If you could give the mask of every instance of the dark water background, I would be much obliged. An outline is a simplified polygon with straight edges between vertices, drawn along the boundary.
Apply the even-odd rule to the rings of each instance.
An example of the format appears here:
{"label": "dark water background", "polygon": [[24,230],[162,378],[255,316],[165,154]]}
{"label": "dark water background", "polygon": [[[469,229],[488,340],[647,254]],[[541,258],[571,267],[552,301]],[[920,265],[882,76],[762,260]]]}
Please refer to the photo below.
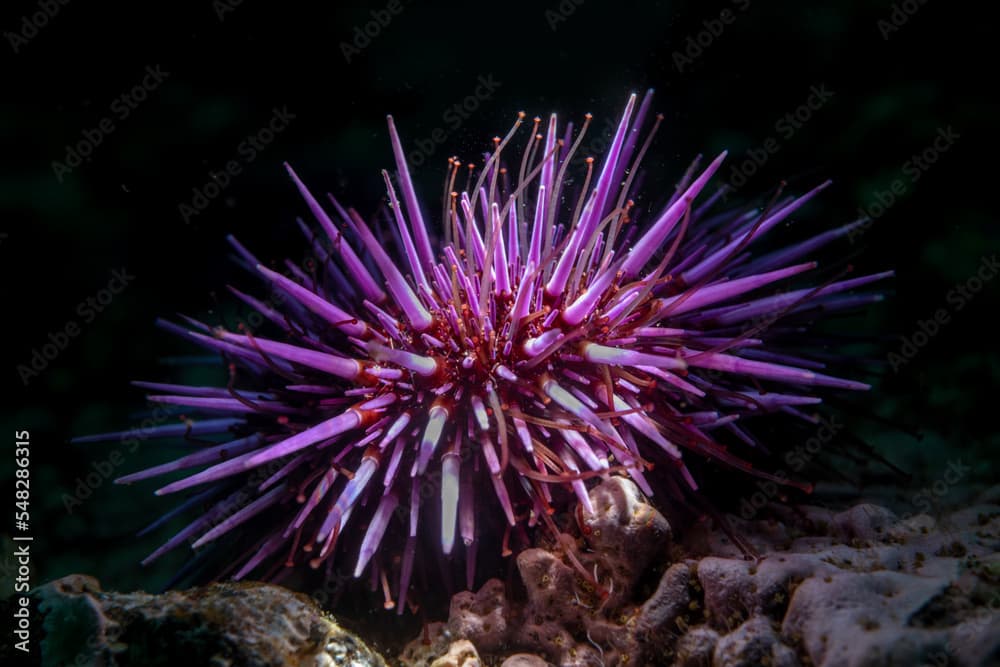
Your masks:
{"label": "dark water background", "polygon": [[[985,258],[998,252],[994,34],[986,18],[939,0],[897,7],[898,30],[885,27],[895,11],[891,2],[620,2],[406,3],[359,53],[343,51],[376,13],[397,7],[377,0],[325,8],[245,0],[228,12],[221,3],[101,5],[71,0],[24,44],[6,34],[0,45],[0,137],[0,242],[6,387],[2,409],[7,451],[15,428],[31,430],[35,582],[79,571],[93,573],[111,589],[158,588],[184,558],[176,555],[144,570],[136,564],[167,532],[136,541],[133,531],[173,503],[150,496],[156,482],[121,488],[104,478],[80,492],[79,481],[95,470],[107,470],[115,445],[72,446],[69,436],[141,425],[145,404],[128,380],[168,378],[161,356],[196,352],[153,326],[154,318],[182,312],[210,320],[227,284],[252,285],[227,258],[226,233],[234,233],[264,258],[298,257],[303,250],[293,217],[306,213],[280,165],[290,160],[307,181],[370,213],[384,194],[379,169],[393,167],[383,116],[393,113],[409,148],[445,137],[414,176],[434,214],[447,154],[472,158],[509,127],[517,111],[575,119],[594,112],[594,139],[604,136],[630,93],[654,86],[665,122],[646,162],[650,203],[669,190],[695,154],[730,149],[730,165],[741,163],[773,137],[779,148],[738,194],[764,192],[783,178],[799,193],[828,177],[836,181],[804,219],[823,227],[850,221],[898,183],[894,202],[856,244],[841,244],[861,270],[896,269],[892,298],[849,326],[859,333],[883,334],[882,360],[943,308],[949,319],[905,365],[886,369],[864,405],[884,417],[914,426],[925,435],[920,441],[866,420],[851,424],[881,451],[928,483],[955,457],[973,468],[970,479],[996,476],[997,287],[996,279],[959,309],[952,290],[976,274]],[[243,170],[187,225],[178,206],[231,159]],[[23,382],[16,367],[72,321],[81,329],[43,371]],[[87,161],[66,171],[52,166],[106,117],[113,122]],[[111,463],[117,476],[167,459],[171,445],[154,443]],[[135,276],[100,314],[77,306],[106,286],[119,268]],[[277,107],[295,115],[284,130],[258,152],[240,144],[268,123]],[[3,3],[0,30],[19,31],[40,5],[20,0]],[[798,129],[783,119],[820,88],[834,93]],[[925,171],[907,163],[949,129],[956,138]],[[458,126],[447,110],[474,93],[484,79],[494,88]],[[120,99],[147,77],[148,67],[165,73],[147,80],[148,93],[131,108]],[[215,371],[182,376],[190,381],[218,381]],[[0,467],[8,481],[12,455],[1,456]],[[701,36],[701,54],[688,44]]]}

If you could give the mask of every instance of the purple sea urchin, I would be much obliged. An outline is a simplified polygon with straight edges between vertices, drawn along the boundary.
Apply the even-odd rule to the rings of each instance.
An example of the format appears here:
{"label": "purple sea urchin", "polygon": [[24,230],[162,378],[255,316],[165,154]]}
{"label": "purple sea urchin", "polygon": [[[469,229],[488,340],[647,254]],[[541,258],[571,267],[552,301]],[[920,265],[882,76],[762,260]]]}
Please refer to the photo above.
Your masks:
{"label": "purple sea urchin", "polygon": [[719,443],[722,432],[752,448],[757,442],[738,420],[777,411],[810,420],[798,407],[821,401],[810,388],[865,389],[867,385],[820,372],[824,364],[784,346],[780,336],[804,331],[817,315],[852,308],[880,297],[852,291],[890,275],[881,273],[762,295],[761,289],[817,267],[803,258],[862,223],[846,225],[757,257],[749,245],[786,220],[828,184],[795,199],[778,192],[764,208],[717,211],[724,187],[694,205],[725,157],[724,152],[701,171],[693,164],[662,211],[645,223],[630,197],[637,169],[662,118],[641,138],[652,100],[649,92],[640,104],[631,96],[598,173],[588,157],[583,183],[575,194],[566,173],[590,121],[575,135],[552,116],[544,133],[538,118],[527,144],[507,169],[504,159],[524,113],[459,193],[453,190],[463,165],[451,158],[442,205],[442,239],[439,244],[425,220],[391,116],[388,128],[398,171],[396,182],[383,170],[389,205],[383,225],[372,225],[331,197],[322,205],[289,167],[289,173],[323,232],[322,243],[299,221],[319,260],[311,273],[289,263],[285,275],[265,267],[235,239],[231,242],[242,260],[281,296],[266,303],[232,290],[282,335],[265,338],[242,326],[235,332],[188,319],[189,329],[165,323],[166,327],[224,356],[233,381],[221,388],[144,383],[154,402],[181,406],[217,417],[160,427],[155,435],[227,435],[232,440],[211,443],[184,457],[119,479],[125,484],[177,471],[204,468],[156,491],[163,495],[205,485],[178,510],[204,505],[209,509],[151,555],[152,559],[188,540],[198,547],[269,511],[280,519],[261,523],[261,540],[232,559],[235,578],[307,563],[314,567],[346,558],[355,577],[368,570],[384,589],[388,606],[406,601],[419,539],[430,529],[445,555],[464,544],[470,587],[479,540],[500,546],[500,535],[485,535],[483,505],[496,506],[509,529],[546,520],[561,497],[575,497],[589,510],[586,480],[608,474],[627,474],[648,494],[654,494],[645,474],[657,462],[681,487],[698,488],[682,457],[683,449],[779,483],[797,484],[754,469]]}

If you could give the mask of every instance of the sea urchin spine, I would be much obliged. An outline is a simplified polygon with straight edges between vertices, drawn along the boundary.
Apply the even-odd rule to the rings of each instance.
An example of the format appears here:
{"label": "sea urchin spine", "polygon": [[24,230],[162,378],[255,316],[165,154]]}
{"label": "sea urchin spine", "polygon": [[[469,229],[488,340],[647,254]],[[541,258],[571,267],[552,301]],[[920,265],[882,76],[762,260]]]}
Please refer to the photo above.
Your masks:
{"label": "sea urchin spine", "polygon": [[[641,104],[631,95],[599,172],[587,157],[583,185],[577,189],[566,176],[591,117],[575,137],[552,116],[544,133],[538,118],[513,174],[504,161],[524,113],[459,192],[454,184],[465,170],[457,158],[449,159],[440,242],[428,229],[391,116],[388,126],[397,168],[396,186],[384,171],[389,211],[376,226],[332,198],[323,206],[289,167],[289,173],[326,238],[321,244],[300,221],[323,264],[312,275],[290,263],[285,275],[265,267],[237,241],[231,241],[242,261],[282,296],[280,308],[232,290],[283,334],[273,339],[187,320],[191,328],[164,326],[225,357],[233,379],[227,388],[141,383],[153,401],[225,417],[192,422],[195,433],[231,436],[181,458],[116,480],[126,484],[172,472],[207,466],[156,491],[165,495],[205,484],[205,490],[178,508],[208,507],[204,513],[150,556],[148,561],[188,540],[198,548],[268,511],[260,542],[234,560],[237,579],[268,563],[270,572],[307,562],[314,568],[343,552],[355,577],[369,568],[385,592],[387,608],[405,600],[424,526],[433,526],[442,553],[450,554],[459,540],[467,547],[471,587],[474,549],[484,534],[482,507],[497,506],[509,527],[546,518],[566,487],[590,511],[586,480],[610,474],[627,474],[648,494],[654,493],[645,476],[653,462],[661,462],[682,487],[697,488],[681,456],[685,450],[781,483],[794,484],[756,470],[718,443],[722,432],[752,448],[757,443],[739,419],[777,411],[808,419],[798,408],[821,401],[810,388],[865,389],[868,385],[819,372],[825,365],[781,345],[823,314],[878,300],[879,294],[849,292],[890,275],[884,272],[761,296],[761,289],[817,267],[804,257],[850,231],[849,224],[756,258],[749,247],[815,197],[827,183],[796,199],[778,193],[764,209],[716,211],[724,188],[694,206],[725,157],[723,152],[699,173],[696,160],[661,213],[644,225],[630,195],[639,164],[662,118],[639,144],[652,97],[648,92]],[[170,424],[155,435],[178,435],[179,427]],[[425,504],[427,487],[435,491],[435,502]]]}

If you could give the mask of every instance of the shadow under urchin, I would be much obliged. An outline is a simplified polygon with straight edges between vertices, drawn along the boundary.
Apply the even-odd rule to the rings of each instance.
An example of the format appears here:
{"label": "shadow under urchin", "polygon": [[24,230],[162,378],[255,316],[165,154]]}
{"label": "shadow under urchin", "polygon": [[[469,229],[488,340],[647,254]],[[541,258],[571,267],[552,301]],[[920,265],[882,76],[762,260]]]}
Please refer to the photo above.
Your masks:
{"label": "shadow under urchin", "polygon": [[[588,485],[606,475],[627,475],[665,511],[703,513],[713,505],[698,489],[714,471],[729,470],[801,493],[811,484],[754,464],[782,446],[779,438],[764,442],[747,423],[765,414],[815,430],[818,418],[808,411],[830,392],[865,390],[869,385],[831,373],[842,357],[827,349],[816,323],[882,299],[866,288],[892,272],[846,278],[849,267],[817,280],[816,253],[863,223],[857,220],[761,253],[757,242],[824,190],[829,181],[796,198],[779,189],[760,207],[726,208],[725,187],[708,188],[726,153],[702,167],[697,158],[670,194],[644,196],[662,208],[636,206],[637,174],[663,116],[651,117],[651,90],[639,101],[631,95],[599,170],[592,159],[572,161],[592,120],[587,113],[581,127],[537,118],[525,139],[523,112],[505,137],[496,137],[481,166],[452,157],[434,225],[429,200],[418,199],[391,116],[389,134],[398,172],[383,171],[388,205],[369,221],[331,196],[315,197],[290,167],[288,171],[319,228],[298,221],[312,260],[266,265],[232,237],[239,263],[269,290],[264,297],[230,288],[255,316],[232,330],[184,317],[184,325],[162,321],[161,326],[220,356],[230,379],[224,387],[138,382],[153,403],[183,406],[184,420],[151,429],[149,438],[186,438],[195,450],[180,458],[115,480],[126,485],[181,471],[186,474],[155,491],[184,499],[152,529],[179,515],[192,519],[143,562],[188,544],[197,550],[184,574],[192,579],[249,577],[289,582],[332,602],[350,579],[367,580],[389,610],[416,609],[420,598],[470,587],[531,541],[536,526],[559,538],[558,513],[576,501],[589,511]],[[112,433],[76,439],[91,442],[120,437]],[[318,584],[297,584],[312,571]]]}

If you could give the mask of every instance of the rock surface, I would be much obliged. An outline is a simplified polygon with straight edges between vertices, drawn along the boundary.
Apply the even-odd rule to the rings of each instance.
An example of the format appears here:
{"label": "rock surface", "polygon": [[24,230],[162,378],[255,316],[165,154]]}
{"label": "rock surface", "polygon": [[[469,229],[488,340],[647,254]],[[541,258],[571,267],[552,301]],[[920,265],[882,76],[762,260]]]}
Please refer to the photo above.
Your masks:
{"label": "rock surface", "polygon": [[459,640],[451,644],[448,651],[444,655],[437,658],[431,663],[431,667],[481,667],[481,663],[475,646],[467,640]]}
{"label": "rock surface", "polygon": [[[595,513],[583,516],[575,543],[566,534],[554,545],[522,551],[515,562],[526,593],[509,598],[504,583],[491,579],[479,591],[459,593],[452,600],[448,623],[431,625],[431,643],[421,643],[425,663],[410,661],[417,641],[400,658],[404,665],[428,664],[457,640],[470,640],[484,657],[484,664],[553,664],[563,666],[658,665],[721,667],[878,667],[889,665],[985,667],[1000,664],[1000,504],[994,488],[960,510],[934,518],[925,514],[901,518],[885,507],[865,502],[840,512],[818,507],[775,508],[771,518],[752,520],[731,519],[734,527],[761,555],[749,561],[723,532],[706,526],[687,535],[683,544],[670,546],[670,527],[629,480],[613,476],[589,492]],[[659,571],[659,584],[642,579]]]}
{"label": "rock surface", "polygon": [[42,645],[43,665],[56,667],[98,665],[105,667],[188,665],[210,665],[214,667],[386,667],[383,659],[352,634],[341,628],[306,597],[278,586],[258,583],[231,583],[160,594],[103,592],[95,578],[83,575],[70,575],[39,588],[34,594],[39,599],[45,633]]}

